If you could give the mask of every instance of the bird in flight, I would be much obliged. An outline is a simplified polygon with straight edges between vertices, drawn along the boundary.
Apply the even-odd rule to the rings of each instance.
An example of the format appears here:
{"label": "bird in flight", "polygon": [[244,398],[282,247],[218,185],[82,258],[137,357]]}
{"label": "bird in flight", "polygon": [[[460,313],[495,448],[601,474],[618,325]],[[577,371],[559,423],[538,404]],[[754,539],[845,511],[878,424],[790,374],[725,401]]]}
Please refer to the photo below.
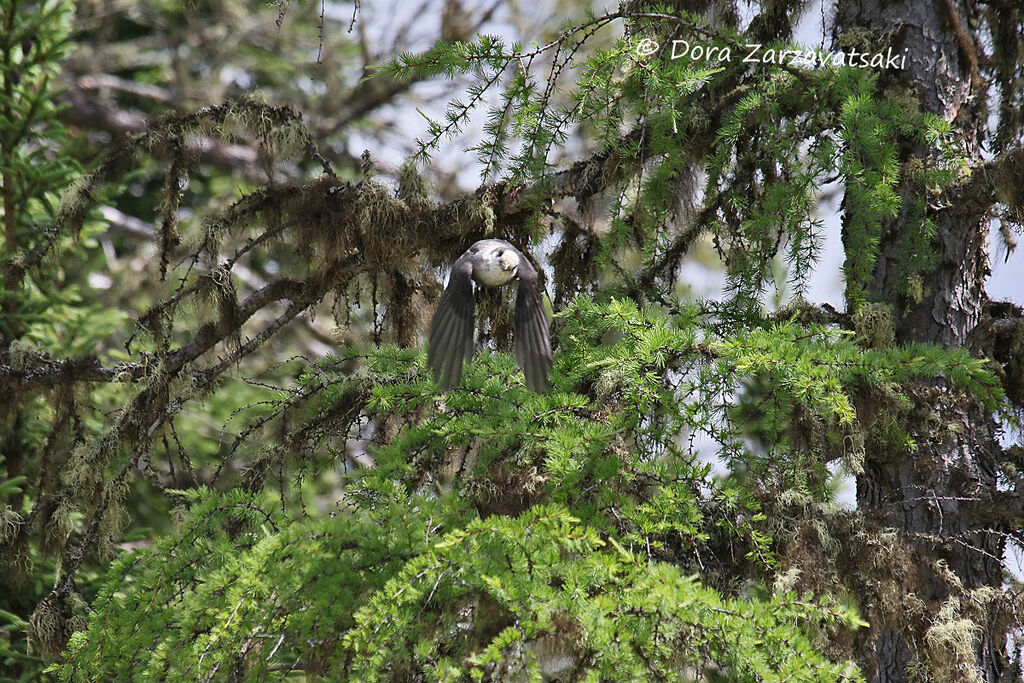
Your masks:
{"label": "bird in flight", "polygon": [[469,362],[474,352],[474,314],[473,281],[482,286],[499,287],[518,279],[518,285],[514,318],[514,349],[517,362],[524,372],[527,387],[536,392],[543,392],[548,387],[547,376],[552,364],[548,324],[537,283],[538,274],[527,258],[509,242],[496,239],[485,239],[475,243],[456,261],[432,322],[429,338],[428,363],[439,386],[446,389],[460,384],[464,360]]}

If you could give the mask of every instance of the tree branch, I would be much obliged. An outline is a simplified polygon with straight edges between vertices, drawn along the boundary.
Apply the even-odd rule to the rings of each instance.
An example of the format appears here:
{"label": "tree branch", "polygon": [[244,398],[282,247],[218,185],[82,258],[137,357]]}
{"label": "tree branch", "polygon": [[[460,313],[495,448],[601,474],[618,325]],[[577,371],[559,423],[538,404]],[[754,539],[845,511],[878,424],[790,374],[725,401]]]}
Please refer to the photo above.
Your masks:
{"label": "tree branch", "polygon": [[[120,108],[113,104],[88,93],[88,88],[82,85],[84,78],[68,89],[62,100],[69,106],[62,110],[59,118],[67,124],[110,133],[119,136],[127,136],[148,131],[149,122],[146,116],[137,111]],[[221,168],[245,172],[251,174],[257,170],[262,178],[261,155],[254,147],[226,143],[209,136],[197,136],[186,141],[186,150],[201,162],[211,164]]]}
{"label": "tree branch", "polygon": [[1004,152],[997,157],[975,168],[971,177],[950,191],[952,204],[967,205],[973,215],[983,215],[996,203],[1004,203],[1020,215],[1024,217],[1024,153],[1024,147],[1018,147]]}

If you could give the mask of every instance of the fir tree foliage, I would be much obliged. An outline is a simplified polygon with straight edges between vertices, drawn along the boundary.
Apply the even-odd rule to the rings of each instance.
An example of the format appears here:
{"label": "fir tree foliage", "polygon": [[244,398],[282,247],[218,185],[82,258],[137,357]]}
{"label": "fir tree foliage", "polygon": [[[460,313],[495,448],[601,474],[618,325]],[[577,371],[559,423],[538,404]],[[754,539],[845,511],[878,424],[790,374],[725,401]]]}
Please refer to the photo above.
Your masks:
{"label": "fir tree foliage", "polygon": [[[720,338],[694,309],[674,317],[621,299],[598,304],[582,297],[562,313],[562,344],[551,394],[537,395],[524,389],[509,355],[491,352],[472,365],[463,386],[438,397],[420,352],[390,347],[346,354],[309,369],[302,381],[301,411],[323,415],[355,400],[365,416],[386,415],[399,431],[376,452],[377,467],[350,473],[342,506],[328,517],[277,510],[257,493],[188,492],[179,530],[152,549],[127,553],[113,564],[87,631],[74,635],[64,677],[215,677],[234,670],[255,681],[292,665],[358,680],[391,680],[420,672],[433,680],[551,674],[551,652],[571,655],[594,680],[671,677],[717,671],[737,680],[847,680],[857,678],[853,664],[821,655],[814,638],[816,628],[861,626],[856,613],[835,598],[786,592],[730,599],[698,578],[722,546],[743,552],[766,578],[778,567],[756,498],[732,479],[716,479],[684,437],[702,431],[721,443],[724,457],[750,457],[738,426],[730,426],[731,396],[746,378],[772,373],[780,414],[763,416],[763,422],[784,425],[801,409],[828,428],[856,422],[853,394],[864,384],[896,392],[903,381],[945,375],[963,389],[1001,398],[990,372],[981,363],[929,347],[863,356],[848,335],[786,323],[767,325],[741,338]],[[760,459],[790,458],[790,485],[818,497],[796,471],[840,456],[811,452],[781,435],[771,435],[775,448]],[[355,357],[363,363],[355,378],[335,373]],[[111,648],[135,652],[131,657],[110,657]],[[336,432],[359,420],[350,414]]]}
{"label": "fir tree foliage", "polygon": [[[29,268],[45,241],[42,227],[54,219],[61,194],[81,171],[70,148],[71,136],[59,119],[59,65],[68,51],[72,16],[70,4],[62,1],[29,2],[6,0],[0,3],[0,353],[8,364],[28,363],[37,352],[59,356],[83,354],[127,319],[122,313],[83,303],[80,286],[67,280],[62,264],[53,259]],[[18,542],[33,533],[39,517],[29,512],[40,503],[33,483],[53,472],[44,464],[36,468],[26,453],[42,450],[52,467],[74,431],[85,426],[71,418],[67,407],[74,394],[70,389],[55,396],[29,391],[15,400],[6,391],[0,401],[0,542],[7,550],[0,572],[0,671],[13,666],[38,669],[44,662],[26,646],[31,604],[44,599],[56,571],[55,562],[37,547]],[[56,532],[41,539],[40,545],[51,545],[71,521],[65,516],[54,514]],[[61,235],[56,246],[64,254],[77,242],[72,235]],[[94,223],[87,225],[81,236],[87,243],[101,229]],[[109,400],[113,393],[108,389],[96,393],[97,405]],[[83,260],[77,252],[69,260]]]}

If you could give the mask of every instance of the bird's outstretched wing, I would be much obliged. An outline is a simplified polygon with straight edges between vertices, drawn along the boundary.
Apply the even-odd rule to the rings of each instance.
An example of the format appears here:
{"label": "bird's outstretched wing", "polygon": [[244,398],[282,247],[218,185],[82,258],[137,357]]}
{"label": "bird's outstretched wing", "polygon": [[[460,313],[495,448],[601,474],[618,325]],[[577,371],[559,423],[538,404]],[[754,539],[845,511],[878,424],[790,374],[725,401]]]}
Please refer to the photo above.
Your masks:
{"label": "bird's outstretched wing", "polygon": [[433,371],[434,379],[443,390],[460,384],[464,361],[471,359],[474,349],[474,309],[471,259],[464,254],[455,263],[433,319],[429,336],[428,365]]}
{"label": "bird's outstretched wing", "polygon": [[548,385],[547,377],[552,365],[552,357],[547,318],[538,288],[537,273],[526,257],[521,254],[518,272],[519,280],[514,318],[515,337],[514,348],[517,361],[524,373],[528,389],[539,393],[545,391]]}

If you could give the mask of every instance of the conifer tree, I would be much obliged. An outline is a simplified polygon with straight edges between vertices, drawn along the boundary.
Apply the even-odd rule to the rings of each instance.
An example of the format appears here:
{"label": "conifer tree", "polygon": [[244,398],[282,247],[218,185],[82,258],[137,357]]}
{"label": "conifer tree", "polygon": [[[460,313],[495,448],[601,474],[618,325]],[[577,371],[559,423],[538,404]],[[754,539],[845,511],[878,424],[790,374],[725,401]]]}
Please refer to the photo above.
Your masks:
{"label": "conifer tree", "polygon": [[[6,575],[0,655],[15,678],[47,671],[66,680],[524,680],[1021,681],[1021,589],[1007,564],[1022,542],[1020,415],[1024,404],[1024,310],[986,297],[988,226],[994,219],[1008,251],[1024,217],[1023,11],[1010,2],[857,0],[831,9],[829,49],[795,44],[803,2],[650,3],[638,0],[568,18],[547,41],[527,45],[464,29],[459,2],[446,2],[440,38],[431,48],[396,55],[354,86],[373,102],[424,81],[465,83],[401,168],[381,168],[369,151],[357,162],[329,149],[331,127],[307,122],[314,104],[241,97],[165,114],[118,138],[79,175],[49,89],[69,31],[66,5],[0,0],[7,31],[0,37],[5,259],[0,384],[4,402],[0,539]],[[505,238],[536,256],[553,313],[551,389],[532,393],[512,360],[512,291],[477,292],[478,350],[457,387],[441,393],[425,363],[424,335],[448,266],[476,239]],[[61,291],[59,260],[89,271],[88,240],[110,226],[106,203],[144,176],[154,260],[146,301],[74,327],[82,302]],[[817,208],[827,187],[842,191],[844,311],[805,299],[827,225]],[[462,144],[479,122],[484,134],[465,150],[483,169],[479,190],[455,196],[433,188],[428,163],[447,143]],[[727,278],[721,299],[691,298],[681,264],[701,249],[718,255]],[[351,330],[332,353],[316,359],[299,347],[294,330],[315,315]],[[208,168],[237,158],[249,149],[265,174],[236,188]],[[856,481],[856,508],[837,503],[836,478]],[[336,24],[325,12],[310,19],[319,32]],[[140,528],[166,511],[172,525]],[[154,91],[117,82],[133,96]],[[225,425],[209,435],[207,413]]]}

